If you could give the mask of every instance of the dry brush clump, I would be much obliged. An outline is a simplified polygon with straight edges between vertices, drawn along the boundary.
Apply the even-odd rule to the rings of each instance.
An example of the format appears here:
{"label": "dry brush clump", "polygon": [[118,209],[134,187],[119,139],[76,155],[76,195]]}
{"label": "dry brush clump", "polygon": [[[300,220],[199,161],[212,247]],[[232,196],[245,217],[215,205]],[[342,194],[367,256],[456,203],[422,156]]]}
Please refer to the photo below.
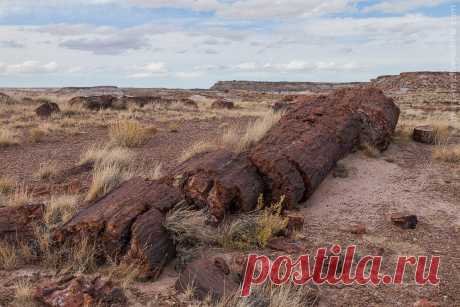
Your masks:
{"label": "dry brush clump", "polygon": [[432,155],[435,160],[437,160],[452,163],[459,163],[460,161],[460,145],[459,145],[438,144],[433,150]]}
{"label": "dry brush clump", "polygon": [[238,291],[230,296],[222,298],[218,303],[209,305],[216,307],[255,307],[259,306],[278,307],[283,307],[287,306],[300,307],[315,306],[318,300],[319,296],[318,290],[307,286],[298,286],[290,283],[278,286],[268,283],[261,286],[254,287],[250,296],[246,298],[242,297]]}
{"label": "dry brush clump", "polygon": [[20,144],[19,143],[19,140],[17,134],[6,128],[0,128],[0,147],[7,147]]}
{"label": "dry brush clump", "polygon": [[58,166],[57,162],[53,161],[48,161],[40,164],[40,166],[38,170],[34,175],[36,178],[41,179],[49,179],[58,173]]}
{"label": "dry brush clump", "polygon": [[216,150],[216,149],[223,148],[230,150],[236,153],[242,153],[261,140],[272,127],[277,124],[283,115],[283,112],[277,112],[269,111],[258,119],[252,122],[242,131],[238,128],[229,128],[218,138],[214,140],[197,142],[185,150],[178,159],[180,163],[184,162],[199,154]]}
{"label": "dry brush clump", "polygon": [[131,166],[131,162],[133,159],[133,154],[128,150],[123,148],[106,146],[101,148],[93,147],[87,150],[82,156],[80,162],[82,164],[91,162],[94,163],[92,183],[86,198],[87,201],[92,201],[100,197],[104,196],[123,182],[134,176]]}
{"label": "dry brush clump", "polygon": [[0,178],[0,193],[3,194],[7,194],[13,192],[16,186],[17,185],[15,180],[9,177],[3,176],[1,177]]}
{"label": "dry brush clump", "polygon": [[137,147],[143,145],[147,142],[151,135],[156,133],[156,128],[147,128],[143,126],[139,123],[134,121],[122,120],[124,121],[118,121],[113,124],[109,127],[109,135],[111,143],[115,145],[126,147]]}
{"label": "dry brush clump", "polygon": [[8,204],[10,206],[22,206],[32,202],[33,198],[30,190],[28,186],[27,187],[24,183],[22,184],[17,184],[15,188],[14,187],[14,192],[9,195]]}

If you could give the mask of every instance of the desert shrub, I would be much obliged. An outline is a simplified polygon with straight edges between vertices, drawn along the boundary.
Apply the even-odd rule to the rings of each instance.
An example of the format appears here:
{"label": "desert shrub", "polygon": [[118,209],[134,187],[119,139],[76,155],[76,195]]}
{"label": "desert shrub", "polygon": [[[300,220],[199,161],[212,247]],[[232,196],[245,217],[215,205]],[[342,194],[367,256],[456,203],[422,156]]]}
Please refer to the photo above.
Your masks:
{"label": "desert shrub", "polygon": [[5,194],[7,194],[13,192],[15,188],[16,184],[16,183],[12,178],[6,177],[0,177],[0,193]]}
{"label": "desert shrub", "polygon": [[135,147],[140,146],[146,143],[151,135],[155,134],[156,130],[153,128],[147,128],[143,127],[140,123],[133,121],[129,121],[125,120],[123,121],[119,121],[110,126],[109,131],[109,135],[111,143],[119,146],[130,147]]}
{"label": "desert shrub", "polygon": [[11,131],[5,128],[0,128],[0,147],[7,147],[19,144],[19,141],[17,135]]}

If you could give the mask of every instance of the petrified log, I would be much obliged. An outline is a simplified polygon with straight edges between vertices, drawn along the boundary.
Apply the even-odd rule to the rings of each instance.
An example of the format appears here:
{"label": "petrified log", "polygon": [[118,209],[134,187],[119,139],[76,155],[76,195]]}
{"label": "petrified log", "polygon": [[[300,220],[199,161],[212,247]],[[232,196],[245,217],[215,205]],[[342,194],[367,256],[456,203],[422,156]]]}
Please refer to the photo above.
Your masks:
{"label": "petrified log", "polygon": [[116,288],[110,281],[103,281],[100,277],[90,278],[70,276],[56,281],[50,281],[41,285],[35,290],[34,297],[37,301],[48,306],[58,307],[63,306],[69,307],[92,306],[123,306],[127,305],[127,299],[123,292],[120,288]]}
{"label": "petrified log", "polygon": [[99,110],[112,108],[115,109],[123,109],[126,107],[124,103],[116,97],[111,95],[102,95],[100,96],[91,96],[85,97],[81,96],[72,98],[69,102],[69,105],[78,105],[90,110]]}
{"label": "petrified log", "polygon": [[38,114],[36,115],[42,118],[46,118],[50,117],[53,113],[58,113],[60,112],[60,108],[59,107],[56,103],[50,102],[46,102],[44,103],[35,109],[35,113]]}
{"label": "petrified log", "polygon": [[[133,256],[139,256],[140,252],[135,253],[134,249],[144,248],[145,260],[147,264],[143,266],[150,271],[141,273],[148,275],[161,270],[166,263],[157,261],[160,256],[168,260],[172,257],[171,252],[172,242],[167,233],[162,230],[160,223],[162,223],[162,214],[178,203],[184,200],[180,191],[173,186],[159,181],[151,181],[136,177],[126,182],[113,192],[92,204],[81,210],[55,233],[55,238],[59,243],[68,240],[77,240],[87,237],[98,244],[99,258],[103,259],[107,256],[116,259],[120,259],[126,254],[127,250],[131,248]],[[151,255],[154,247],[159,247],[156,251],[159,255]],[[157,242],[150,246],[150,242]]]}
{"label": "petrified log", "polygon": [[22,206],[14,207],[0,207],[0,240],[19,239],[28,238],[33,232],[33,226],[34,222],[38,222],[42,220],[44,212],[44,204],[30,204]]}
{"label": "petrified log", "polygon": [[289,111],[280,121],[250,152],[250,159],[262,176],[268,193],[268,198],[279,199],[282,195],[286,196],[287,203],[291,206],[305,201],[334,167],[336,162],[351,152],[359,145],[365,143],[375,146],[381,150],[386,149],[390,141],[390,137],[396,126],[399,116],[399,108],[379,90],[371,88],[364,89],[345,89],[339,90],[328,96],[320,96],[313,102],[298,104]]}
{"label": "petrified log", "polygon": [[251,164],[246,155],[236,155],[230,152],[223,150],[219,150],[214,152],[198,155],[187,162],[180,173],[180,175],[183,179],[183,189],[187,196],[195,202],[200,207],[208,206],[211,214],[215,216],[219,220],[223,218],[226,212],[247,212],[253,210],[257,203],[258,196],[263,192],[263,186],[261,177],[257,174],[257,169]]}
{"label": "petrified log", "polygon": [[163,268],[175,255],[175,247],[169,234],[163,226],[165,215],[156,208],[153,208],[137,218],[132,227],[132,231],[130,248],[124,260],[129,264],[136,262],[141,271],[138,278],[145,280],[158,278]]}
{"label": "petrified log", "polygon": [[214,101],[211,107],[214,109],[234,109],[235,106],[233,102],[229,100],[223,99],[219,99],[215,101]]}
{"label": "petrified log", "polygon": [[419,126],[413,129],[413,139],[414,141],[426,144],[434,144],[435,142],[436,137],[436,133],[435,129],[431,126]]}
{"label": "petrified log", "polygon": [[214,261],[204,258],[191,262],[181,274],[176,283],[176,289],[180,291],[185,291],[187,288],[192,287],[194,291],[194,295],[199,299],[203,299],[210,295],[213,300],[217,300],[225,296],[230,295],[238,289],[239,285],[230,276],[228,266],[227,264],[223,265],[221,257],[216,260],[218,261]]}

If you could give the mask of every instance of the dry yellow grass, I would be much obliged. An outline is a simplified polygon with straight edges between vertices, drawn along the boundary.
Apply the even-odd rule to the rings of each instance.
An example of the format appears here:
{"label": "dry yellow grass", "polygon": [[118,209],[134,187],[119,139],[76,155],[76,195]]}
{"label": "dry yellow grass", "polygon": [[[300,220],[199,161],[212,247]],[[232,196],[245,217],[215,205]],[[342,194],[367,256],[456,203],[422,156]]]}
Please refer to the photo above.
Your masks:
{"label": "dry yellow grass", "polygon": [[0,177],[0,193],[5,194],[11,193],[14,189],[16,185],[16,181],[13,179],[9,177]]}
{"label": "dry yellow grass", "polygon": [[9,194],[8,205],[11,206],[21,206],[32,202],[32,196],[30,192],[28,187],[24,184],[20,184],[15,186],[14,193]]}
{"label": "dry yellow grass", "polygon": [[34,293],[34,289],[33,285],[25,280],[21,280],[16,283],[15,290],[15,296],[13,304],[13,306],[19,306],[28,307],[37,306],[34,301],[33,297]]}
{"label": "dry yellow grass", "polygon": [[248,149],[255,144],[260,141],[273,126],[278,123],[283,114],[280,112],[275,113],[275,112],[270,111],[264,113],[262,117],[250,123],[242,133],[240,132],[238,128],[228,128],[221,136],[221,137],[214,140],[206,141],[201,141],[192,145],[181,154],[178,160],[181,164],[198,154],[213,151],[220,148],[224,148],[236,153],[240,153]]}
{"label": "dry yellow grass", "polygon": [[0,242],[0,269],[9,270],[15,269],[18,263],[17,251],[17,247],[9,243],[5,242]]}
{"label": "dry yellow grass", "polygon": [[9,130],[5,128],[0,128],[0,147],[7,147],[19,144],[19,140],[16,134]]}
{"label": "dry yellow grass", "polygon": [[146,143],[151,135],[156,134],[156,129],[152,128],[147,128],[143,127],[140,123],[133,121],[129,121],[125,120],[123,121],[119,121],[111,125],[109,129],[109,135],[111,143],[119,146],[130,147],[135,147],[140,146]]}
{"label": "dry yellow grass", "polygon": [[38,170],[34,175],[36,178],[41,179],[48,179],[52,177],[57,174],[58,170],[58,166],[56,162],[54,161],[48,161],[40,164],[40,166]]}
{"label": "dry yellow grass", "polygon": [[122,166],[128,166],[133,158],[133,153],[129,150],[125,148],[118,147],[104,146],[103,147],[97,146],[92,146],[82,153],[79,163],[81,165],[91,162],[96,165],[109,164],[116,164]]}
{"label": "dry yellow grass", "polygon": [[131,171],[116,164],[108,164],[104,165],[97,165],[93,170],[93,176],[91,186],[86,197],[86,201],[92,201],[96,199],[104,196],[125,181],[132,177]]}
{"label": "dry yellow grass", "polygon": [[381,153],[379,149],[376,147],[370,144],[364,143],[366,144],[362,144],[361,147],[362,150],[365,155],[371,158],[376,158],[380,157]]}
{"label": "dry yellow grass", "polygon": [[59,196],[53,196],[45,208],[44,221],[48,226],[50,228],[60,225],[68,221],[75,213],[77,208],[78,195],[61,195]]}
{"label": "dry yellow grass", "polygon": [[452,163],[459,163],[460,161],[460,145],[452,145],[438,144],[433,150],[433,151],[432,155],[434,159],[441,161]]}
{"label": "dry yellow grass", "polygon": [[218,149],[219,145],[214,142],[211,142],[201,141],[199,142],[194,144],[183,152],[178,159],[178,162],[181,163],[187,161],[195,156],[199,154],[213,151]]}
{"label": "dry yellow grass", "polygon": [[38,143],[42,142],[46,135],[47,135],[47,131],[44,130],[40,128],[32,128],[29,130],[29,134],[28,138],[29,142],[34,143]]}

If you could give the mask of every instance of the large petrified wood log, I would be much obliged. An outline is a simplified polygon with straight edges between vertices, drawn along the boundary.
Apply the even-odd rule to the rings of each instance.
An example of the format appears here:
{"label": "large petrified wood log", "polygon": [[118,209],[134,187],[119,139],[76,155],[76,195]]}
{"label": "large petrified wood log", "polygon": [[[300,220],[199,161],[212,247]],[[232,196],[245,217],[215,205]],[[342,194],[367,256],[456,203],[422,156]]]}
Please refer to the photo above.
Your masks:
{"label": "large petrified wood log", "polygon": [[175,255],[175,247],[169,234],[163,226],[165,215],[155,207],[148,211],[137,218],[132,227],[132,231],[130,247],[124,261],[131,265],[134,260],[140,269],[140,275],[137,277],[145,280],[158,278],[163,268]]}
{"label": "large petrified wood log", "polygon": [[414,141],[426,144],[434,144],[436,139],[436,133],[435,129],[431,126],[419,126],[414,128],[412,137]]}
{"label": "large petrified wood log", "polygon": [[187,196],[191,199],[199,206],[208,206],[212,215],[219,219],[223,218],[226,212],[247,212],[254,209],[258,197],[263,190],[262,178],[258,175],[257,170],[248,159],[246,155],[236,155],[230,152],[223,150],[219,150],[214,152],[202,154],[195,157],[186,163],[178,173],[179,173],[183,181],[183,189]]}
{"label": "large petrified wood log", "polygon": [[[110,257],[116,259],[121,259],[130,248],[131,254],[137,258],[143,256],[145,263],[144,267],[149,271],[141,272],[145,275],[152,274],[156,276],[173,254],[172,242],[167,232],[162,229],[163,214],[178,203],[184,200],[180,191],[173,186],[159,181],[150,181],[140,178],[133,178],[108,195],[89,206],[79,211],[75,216],[56,232],[55,237],[56,241],[61,242],[68,240],[78,240],[82,238],[88,238],[97,243],[100,258]],[[141,247],[144,248],[142,256],[140,252]],[[152,256],[153,248],[157,254]],[[162,257],[167,261],[158,261]]]}
{"label": "large petrified wood log", "polygon": [[33,226],[34,222],[38,222],[42,220],[44,212],[44,204],[30,204],[22,206],[14,207],[0,207],[0,240],[20,239],[27,238],[32,234],[33,230]]}
{"label": "large petrified wood log", "polygon": [[271,197],[278,198],[284,194],[289,204],[294,205],[305,201],[323,180],[334,166],[336,162],[352,151],[358,145],[365,143],[375,146],[382,150],[387,147],[399,117],[399,108],[379,90],[371,88],[363,89],[345,89],[337,91],[328,96],[320,96],[313,102],[299,104],[288,112],[279,122],[250,153],[250,159],[262,175]]}

